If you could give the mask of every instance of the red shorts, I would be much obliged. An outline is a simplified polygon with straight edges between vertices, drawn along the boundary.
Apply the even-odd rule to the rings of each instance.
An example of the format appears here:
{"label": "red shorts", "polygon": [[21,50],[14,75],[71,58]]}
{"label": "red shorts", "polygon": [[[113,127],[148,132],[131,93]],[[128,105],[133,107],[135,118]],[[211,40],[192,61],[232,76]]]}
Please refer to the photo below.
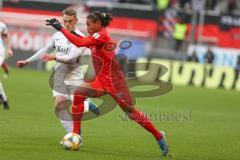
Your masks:
{"label": "red shorts", "polygon": [[124,83],[120,83],[116,82],[117,85],[114,85],[112,81],[107,81],[101,80],[101,79],[97,77],[94,82],[90,83],[91,88],[96,90],[99,91],[103,92],[107,94],[110,94],[121,107],[124,107],[133,106],[134,102],[133,100],[133,96],[131,94],[125,81],[124,79],[123,82]]}

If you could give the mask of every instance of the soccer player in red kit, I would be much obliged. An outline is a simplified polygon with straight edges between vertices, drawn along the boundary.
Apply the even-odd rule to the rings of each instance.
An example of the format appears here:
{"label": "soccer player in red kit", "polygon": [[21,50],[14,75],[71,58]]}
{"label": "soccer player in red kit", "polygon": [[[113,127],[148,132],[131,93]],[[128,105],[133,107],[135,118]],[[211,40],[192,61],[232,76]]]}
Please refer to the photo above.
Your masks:
{"label": "soccer player in red kit", "polygon": [[115,57],[115,52],[107,47],[112,44],[114,44],[106,28],[108,26],[112,19],[111,15],[104,13],[94,11],[87,16],[87,30],[90,35],[86,37],[77,36],[63,28],[57,19],[54,18],[50,20],[47,20],[47,24],[62,32],[68,40],[78,47],[88,47],[91,49],[95,71],[97,76],[93,82],[85,82],[83,86],[80,87],[75,91],[73,105],[72,107],[78,111],[80,118],[76,119],[74,128],[74,132],[79,133],[80,128],[81,124],[81,118],[83,114],[84,100],[89,97],[99,97],[105,94],[111,95],[121,108],[129,117],[140,125],[148,131],[154,136],[157,141],[164,156],[168,155],[168,146],[165,137],[165,133],[156,129],[152,123],[145,114],[137,109],[134,105],[134,101],[131,95],[127,85],[126,81],[117,61]]}

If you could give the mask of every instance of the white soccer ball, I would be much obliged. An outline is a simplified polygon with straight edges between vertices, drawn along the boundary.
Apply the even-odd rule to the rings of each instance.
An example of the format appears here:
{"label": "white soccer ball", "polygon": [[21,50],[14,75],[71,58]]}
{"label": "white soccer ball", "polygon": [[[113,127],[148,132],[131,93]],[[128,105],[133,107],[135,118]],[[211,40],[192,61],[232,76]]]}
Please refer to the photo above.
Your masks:
{"label": "white soccer ball", "polygon": [[63,148],[67,150],[77,150],[81,147],[80,146],[82,140],[81,136],[76,133],[70,133],[66,134],[63,138]]}

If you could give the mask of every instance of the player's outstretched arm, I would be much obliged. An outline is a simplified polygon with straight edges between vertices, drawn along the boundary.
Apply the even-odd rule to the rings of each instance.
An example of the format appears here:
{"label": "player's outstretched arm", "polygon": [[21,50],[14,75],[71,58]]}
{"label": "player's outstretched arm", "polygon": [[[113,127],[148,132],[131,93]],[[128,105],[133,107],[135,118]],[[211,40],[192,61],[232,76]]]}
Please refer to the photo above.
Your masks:
{"label": "player's outstretched arm", "polygon": [[19,68],[21,68],[27,65],[29,62],[25,60],[19,60],[18,62],[17,60],[16,66]]}
{"label": "player's outstretched arm", "polygon": [[16,64],[17,67],[21,68],[32,62],[40,59],[44,54],[52,52],[54,49],[54,43],[52,39],[45,47],[41,49],[36,53],[29,58],[25,60],[19,60]]}
{"label": "player's outstretched arm", "polygon": [[61,63],[67,64],[71,64],[76,63],[76,58],[78,57],[72,57],[68,55],[61,56],[54,54],[45,54],[41,56],[40,59],[45,62],[54,61]]}
{"label": "player's outstretched arm", "polygon": [[78,47],[88,47],[96,44],[95,43],[90,37],[80,37],[73,34],[64,28],[63,28],[60,30],[69,41]]}
{"label": "player's outstretched arm", "polygon": [[61,57],[63,56],[58,56],[55,54],[45,54],[41,56],[40,59],[44,62],[55,61],[61,63],[68,64],[72,64],[77,62],[73,60],[75,59],[70,59],[72,58],[67,56]]}
{"label": "player's outstretched arm", "polygon": [[46,25],[50,25],[51,26],[57,30],[61,31],[69,41],[78,47],[86,47],[94,45],[96,43],[89,37],[83,37],[75,35],[70,32],[61,26],[60,22],[57,19],[53,18],[54,19],[46,20]]}
{"label": "player's outstretched arm", "polygon": [[71,52],[71,53],[67,55],[68,54],[64,55],[56,55],[56,59],[54,59],[58,62],[68,64],[72,64],[77,63],[77,59],[81,56],[79,53],[80,52]]}
{"label": "player's outstretched arm", "polygon": [[56,55],[54,54],[45,54],[41,56],[40,59],[45,62],[47,62],[51,61],[56,60]]}

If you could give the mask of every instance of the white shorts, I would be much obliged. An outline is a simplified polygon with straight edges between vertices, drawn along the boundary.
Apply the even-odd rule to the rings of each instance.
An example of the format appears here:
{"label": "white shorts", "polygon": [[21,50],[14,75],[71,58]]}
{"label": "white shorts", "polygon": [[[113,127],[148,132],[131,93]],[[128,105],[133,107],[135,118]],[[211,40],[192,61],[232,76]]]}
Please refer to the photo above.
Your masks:
{"label": "white shorts", "polygon": [[63,65],[59,65],[55,70],[52,78],[54,78],[50,80],[53,81],[52,90],[53,88],[53,95],[54,97],[58,96],[62,96],[65,97],[70,100],[73,100],[73,96],[76,89],[83,83],[84,83],[83,77],[84,76],[80,74],[76,74],[74,69],[71,73],[70,69],[72,66]]}
{"label": "white shorts", "polygon": [[77,89],[79,85],[78,86],[76,85],[66,85],[64,82],[60,81],[55,82],[57,81],[55,81],[53,88],[53,97],[60,96],[66,97],[69,100],[73,101],[73,98],[75,90]]}
{"label": "white shorts", "polygon": [[[72,89],[70,89],[69,88],[69,94],[63,93],[58,92],[54,90],[52,91],[53,93],[53,97],[61,96],[66,98],[67,99],[71,101],[73,101],[74,91],[76,90]],[[88,112],[89,111],[89,107],[90,99],[89,98],[85,100],[84,103],[84,112]],[[65,87],[67,88],[67,86]],[[68,90],[68,89],[65,89],[67,90]]]}
{"label": "white shorts", "polygon": [[[53,90],[53,97],[61,96],[71,101],[73,101],[74,93],[76,89],[78,89],[81,84],[84,83],[83,76],[83,74],[80,69],[79,71],[75,70],[77,69],[75,65],[75,67],[70,65],[70,66],[62,64],[55,68],[54,74],[50,82],[54,81],[53,82],[53,85],[51,85]],[[89,109],[89,100],[85,100],[84,103],[84,111],[88,111]]]}

